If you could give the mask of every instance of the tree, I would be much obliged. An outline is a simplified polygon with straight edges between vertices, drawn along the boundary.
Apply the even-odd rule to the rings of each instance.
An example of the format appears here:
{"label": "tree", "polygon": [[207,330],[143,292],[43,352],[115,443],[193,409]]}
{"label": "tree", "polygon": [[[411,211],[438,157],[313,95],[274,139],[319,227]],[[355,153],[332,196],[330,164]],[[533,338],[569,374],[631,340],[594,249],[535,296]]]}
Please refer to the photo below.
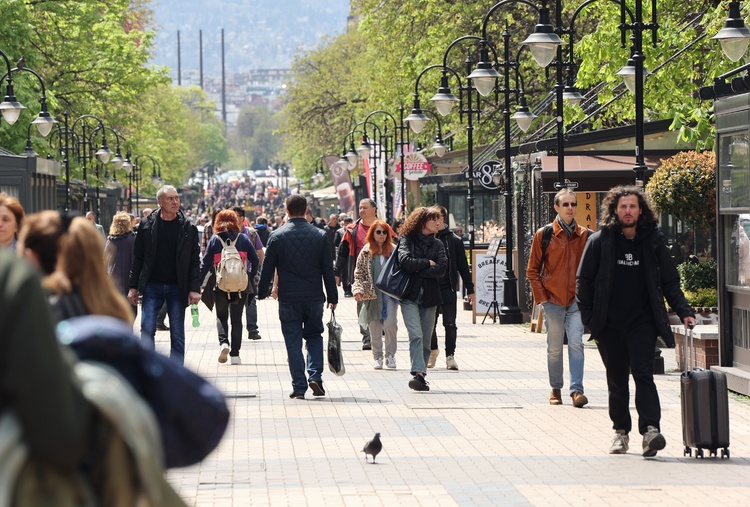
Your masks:
{"label": "tree", "polygon": [[715,223],[716,194],[716,164],[715,155],[713,151],[701,152],[689,151],[677,154],[667,159],[656,169],[655,173],[646,186],[647,191],[657,208],[663,212],[671,214],[677,219],[695,223],[702,227],[709,227]]}

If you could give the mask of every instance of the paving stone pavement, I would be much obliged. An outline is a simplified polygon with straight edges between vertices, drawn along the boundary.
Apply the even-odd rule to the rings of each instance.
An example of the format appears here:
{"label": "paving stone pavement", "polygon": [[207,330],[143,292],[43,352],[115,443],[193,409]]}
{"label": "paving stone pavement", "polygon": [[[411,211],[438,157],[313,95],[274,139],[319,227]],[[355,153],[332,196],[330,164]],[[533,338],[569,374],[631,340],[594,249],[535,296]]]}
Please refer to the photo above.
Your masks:
{"label": "paving stone pavement", "polygon": [[[641,437],[633,432],[629,454],[612,456],[607,453],[613,433],[607,411],[607,395],[604,370],[595,347],[587,344],[584,385],[590,404],[582,409],[573,408],[567,395],[562,406],[549,406],[545,337],[521,325],[471,324],[471,313],[459,310],[456,358],[460,371],[447,371],[442,350],[436,368],[429,370],[430,393],[417,393],[408,388],[409,372],[408,340],[404,325],[400,325],[396,370],[373,370],[371,353],[362,351],[354,300],[342,298],[336,316],[344,331],[345,376],[337,377],[326,370],[323,378],[327,396],[314,399],[309,391],[305,401],[288,399],[291,385],[275,300],[258,302],[261,341],[244,340],[241,352],[242,365],[219,364],[214,314],[201,305],[200,328],[191,328],[186,315],[187,345],[186,364],[223,389],[233,416],[221,444],[201,464],[168,472],[168,479],[191,506],[325,506],[642,505],[678,506],[720,503],[726,506],[750,505],[750,401],[730,394],[731,460],[683,457],[680,416],[679,381],[673,349],[664,350],[667,373],[656,378],[662,405],[662,429],[668,446],[653,459],[640,456]],[[376,431],[382,433],[383,449],[375,464],[367,464],[361,449]],[[168,332],[157,332],[157,350],[168,351]],[[631,410],[635,427],[637,418],[631,395]]]}

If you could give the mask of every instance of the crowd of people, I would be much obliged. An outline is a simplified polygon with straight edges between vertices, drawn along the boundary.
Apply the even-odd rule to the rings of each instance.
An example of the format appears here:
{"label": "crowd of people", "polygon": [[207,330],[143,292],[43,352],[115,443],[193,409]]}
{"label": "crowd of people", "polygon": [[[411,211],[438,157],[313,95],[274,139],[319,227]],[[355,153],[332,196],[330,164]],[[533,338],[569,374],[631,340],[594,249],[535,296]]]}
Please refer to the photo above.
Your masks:
{"label": "crowd of people", "polygon": [[[324,310],[337,308],[340,287],[355,299],[363,350],[371,350],[374,370],[397,369],[399,308],[409,345],[409,389],[429,392],[427,374],[438,356],[437,325],[442,314],[447,370],[459,370],[455,356],[457,341],[456,314],[458,279],[462,280],[470,302],[475,291],[462,240],[447,226],[448,211],[441,206],[417,207],[403,220],[390,225],[377,217],[375,202],[364,198],[359,204],[359,218],[331,215],[326,223],[311,216],[308,200],[298,194],[285,198],[282,220],[260,215],[249,221],[237,200],[245,191],[218,190],[211,220],[183,209],[177,189],[167,184],[156,193],[158,207],[136,218],[123,211],[115,215],[106,238],[89,216],[48,210],[26,216],[19,200],[0,193],[0,296],[3,302],[0,324],[6,331],[0,339],[0,409],[14,408],[23,427],[28,426],[28,446],[55,461],[76,460],[85,449],[87,415],[75,385],[49,379],[66,376],[65,353],[55,352],[54,325],[87,315],[107,316],[132,327],[140,306],[140,342],[153,351],[161,311],[169,316],[170,358],[181,365],[185,356],[185,311],[202,300],[215,311],[219,363],[241,364],[244,314],[249,340],[260,340],[256,300],[275,298],[287,353],[293,399],[304,399],[308,389],[315,396],[324,396]],[[605,366],[609,397],[609,413],[616,435],[608,452],[619,455],[628,452],[630,426],[628,378],[632,374],[636,387],[636,406],[644,456],[653,456],[667,444],[660,432],[660,405],[653,377],[653,351],[658,335],[670,346],[675,346],[666,315],[665,298],[687,326],[695,323],[695,317],[680,288],[679,276],[644,192],[636,187],[616,187],[604,198],[599,232],[590,231],[575,222],[576,194],[564,189],[555,196],[556,220],[535,233],[527,271],[536,302],[542,304],[548,328],[547,363],[551,390],[548,403],[562,405],[564,337],[568,339],[571,401],[579,409],[589,403],[583,388],[584,358],[582,340],[584,325],[589,327]],[[70,420],[62,420],[48,436],[37,433],[40,412],[24,401],[37,398],[26,389],[41,383],[52,389],[49,402],[31,405],[66,412]],[[393,255],[409,281],[398,296],[382,291],[380,282]],[[26,319],[25,300],[47,300]],[[19,368],[21,355],[42,359]],[[34,345],[18,336],[33,336]]]}

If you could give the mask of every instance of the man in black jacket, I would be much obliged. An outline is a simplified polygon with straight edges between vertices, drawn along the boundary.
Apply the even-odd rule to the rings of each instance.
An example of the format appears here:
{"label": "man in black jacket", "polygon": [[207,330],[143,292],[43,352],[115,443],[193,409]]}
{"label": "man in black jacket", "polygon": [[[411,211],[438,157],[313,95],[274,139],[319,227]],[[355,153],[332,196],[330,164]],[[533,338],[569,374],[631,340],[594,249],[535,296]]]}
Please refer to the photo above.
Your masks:
{"label": "man in black jacket", "polygon": [[[474,295],[474,286],[469,265],[466,256],[463,241],[452,232],[446,223],[448,213],[446,208],[438,205],[433,207],[440,212],[437,237],[443,242],[448,260],[448,267],[445,273],[439,281],[443,304],[439,305],[435,317],[435,326],[437,326],[439,313],[443,315],[443,325],[445,329],[445,344],[446,366],[447,370],[459,370],[454,357],[457,335],[456,317],[457,313],[457,298],[456,294],[458,278],[460,276],[466,289],[468,301],[472,302]],[[427,366],[429,368],[434,367],[439,351],[436,328],[432,332],[431,351]]]}
{"label": "man in black jacket", "polygon": [[[324,232],[306,221],[307,200],[299,195],[293,195],[286,199],[286,208],[289,219],[286,224],[270,236],[260,278],[258,299],[264,299],[271,293],[279,300],[279,317],[286,346],[293,389],[290,398],[303,399],[309,386],[315,396],[323,396],[325,392],[322,379],[323,363],[323,312],[326,299],[330,308],[336,310],[338,295],[329,248]],[[306,342],[308,358],[306,362],[302,352],[302,339]],[[269,290],[276,272],[278,276],[278,285]],[[308,379],[304,376],[306,364]],[[326,295],[322,293],[324,283]]]}
{"label": "man in black jacket", "polygon": [[679,276],[654,215],[642,190],[631,185],[611,189],[603,201],[600,230],[592,235],[586,244],[577,274],[576,296],[583,324],[591,328],[591,338],[595,339],[605,367],[609,394],[609,413],[616,434],[608,452],[612,454],[625,454],[629,446],[629,434],[632,424],[629,409],[629,372],[635,381],[639,432],[643,435],[642,454],[647,457],[653,456],[667,444],[660,430],[660,403],[653,377],[653,360],[657,334],[671,347],[675,346],[664,303],[664,297],[686,325],[695,324],[695,316],[681,291]]}
{"label": "man in black jacket", "polygon": [[157,193],[158,209],[141,222],[136,238],[130,274],[128,298],[132,305],[137,305],[139,291],[143,295],[142,304],[141,337],[153,347],[159,309],[166,302],[170,322],[171,358],[184,364],[185,337],[184,324],[186,306],[200,302],[200,245],[196,226],[190,223],[180,209],[180,199],[175,187],[166,184]]}

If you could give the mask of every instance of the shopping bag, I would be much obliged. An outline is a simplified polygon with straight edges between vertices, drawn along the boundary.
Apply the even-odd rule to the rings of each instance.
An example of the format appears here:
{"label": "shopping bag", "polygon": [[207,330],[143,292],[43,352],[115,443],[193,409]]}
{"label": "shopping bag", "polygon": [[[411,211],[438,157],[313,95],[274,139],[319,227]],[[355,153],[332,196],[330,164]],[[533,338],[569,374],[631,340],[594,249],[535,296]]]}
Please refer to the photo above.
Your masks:
{"label": "shopping bag", "polygon": [[398,258],[398,243],[384,264],[376,282],[376,287],[389,296],[400,301],[409,288],[411,281],[411,274],[405,271],[400,265]]}
{"label": "shopping bag", "polygon": [[327,358],[329,366],[329,370],[337,376],[343,376],[345,373],[345,369],[341,345],[342,327],[336,322],[335,313],[332,309],[331,314],[331,320],[327,323],[328,331],[328,341]]}

